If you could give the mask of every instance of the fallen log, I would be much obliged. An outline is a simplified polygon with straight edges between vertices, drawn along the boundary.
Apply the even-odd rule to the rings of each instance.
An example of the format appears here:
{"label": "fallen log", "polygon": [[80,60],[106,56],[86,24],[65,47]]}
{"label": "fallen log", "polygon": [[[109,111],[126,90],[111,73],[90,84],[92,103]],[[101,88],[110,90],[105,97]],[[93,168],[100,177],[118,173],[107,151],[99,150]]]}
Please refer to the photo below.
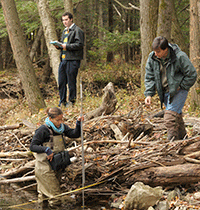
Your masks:
{"label": "fallen log", "polygon": [[176,165],[172,166],[162,167],[154,167],[143,170],[138,171],[128,179],[128,183],[142,182],[149,185],[154,187],[157,186],[163,186],[176,185],[187,184],[198,183],[200,179],[200,165],[198,164],[191,164],[187,163],[187,164]]}
{"label": "fallen log", "polygon": [[192,153],[184,156],[184,159],[189,162],[196,163],[200,163],[199,156],[200,158],[200,151],[199,151]]}
{"label": "fallen log", "polygon": [[103,89],[104,93],[102,103],[98,108],[86,114],[85,119],[88,120],[98,116],[111,114],[115,110],[117,102],[117,100],[114,91],[114,87],[113,83],[109,82],[105,88]]}
{"label": "fallen log", "polygon": [[33,169],[35,165],[35,160],[34,160],[27,162],[25,165],[19,168],[14,168],[14,169],[2,174],[1,173],[1,177],[7,178],[15,175],[15,176],[20,173],[24,173],[28,170]]}
{"label": "fallen log", "polygon": [[196,142],[184,147],[181,151],[181,154],[185,154],[186,155],[191,153],[194,152],[200,151],[200,141],[199,141],[197,142]]}
{"label": "fallen log", "polygon": [[7,130],[12,130],[17,129],[23,126],[23,124],[21,123],[13,125],[8,125],[0,126],[0,131]]}
{"label": "fallen log", "polygon": [[14,183],[18,183],[22,182],[31,181],[35,180],[35,175],[32,176],[22,177],[19,178],[7,179],[0,180],[0,184],[5,184]]}
{"label": "fallen log", "polygon": [[31,151],[22,152],[20,151],[15,151],[13,152],[0,152],[0,158],[7,157],[19,156],[22,157],[29,157],[33,155]]}

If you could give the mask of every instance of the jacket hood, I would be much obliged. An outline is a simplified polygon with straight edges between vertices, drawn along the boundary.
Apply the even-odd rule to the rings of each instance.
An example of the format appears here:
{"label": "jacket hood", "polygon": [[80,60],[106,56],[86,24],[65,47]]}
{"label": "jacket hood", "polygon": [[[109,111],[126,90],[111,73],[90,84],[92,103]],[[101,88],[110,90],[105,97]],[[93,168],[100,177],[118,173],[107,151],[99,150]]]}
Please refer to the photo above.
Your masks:
{"label": "jacket hood", "polygon": [[181,50],[177,44],[173,44],[169,43],[169,47],[173,50],[175,54],[179,53]]}

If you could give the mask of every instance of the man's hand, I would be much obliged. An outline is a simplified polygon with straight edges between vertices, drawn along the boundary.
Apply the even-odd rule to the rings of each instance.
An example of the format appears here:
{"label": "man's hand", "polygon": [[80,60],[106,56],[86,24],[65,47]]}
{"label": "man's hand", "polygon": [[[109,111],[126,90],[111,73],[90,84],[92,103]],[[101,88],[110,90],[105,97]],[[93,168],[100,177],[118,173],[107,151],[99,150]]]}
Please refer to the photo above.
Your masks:
{"label": "man's hand", "polygon": [[145,99],[145,103],[146,105],[150,105],[151,103],[151,96],[147,96]]}
{"label": "man's hand", "polygon": [[66,50],[66,44],[62,44],[63,51],[64,50]]}

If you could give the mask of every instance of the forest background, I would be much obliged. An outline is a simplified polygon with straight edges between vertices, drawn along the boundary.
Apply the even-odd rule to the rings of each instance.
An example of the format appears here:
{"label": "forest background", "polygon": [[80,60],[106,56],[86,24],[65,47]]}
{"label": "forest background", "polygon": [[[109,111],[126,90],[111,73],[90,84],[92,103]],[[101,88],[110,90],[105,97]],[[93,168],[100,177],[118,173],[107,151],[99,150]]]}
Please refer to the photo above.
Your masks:
{"label": "forest background", "polygon": [[[59,51],[48,43],[53,40],[59,40],[63,29],[61,17],[65,10],[74,13],[74,22],[84,30],[85,34],[85,38],[84,57],[79,74],[79,80],[82,79],[85,102],[85,107],[91,103],[91,99],[101,95],[103,87],[109,82],[113,82],[116,87],[122,89],[119,93],[119,102],[125,105],[126,95],[132,96],[132,99],[126,98],[129,105],[133,99],[133,94],[139,100],[143,101],[145,66],[148,55],[151,51],[151,45],[154,38],[160,35],[165,36],[170,42],[178,44],[180,48],[188,54],[192,62],[196,68],[199,76],[200,60],[200,4],[199,0],[137,0],[129,1],[107,0],[103,1],[93,0],[74,1],[70,0],[56,0],[52,1],[42,0],[1,0],[0,17],[0,73],[2,80],[2,87],[11,82],[22,84],[22,91],[7,91],[2,88],[1,93],[1,98],[17,98],[19,103],[29,108],[31,115],[50,105],[57,105],[58,101],[57,80],[59,60]],[[200,104],[199,97],[199,78],[191,91],[190,111],[197,110]],[[94,99],[93,105],[98,107],[99,99]],[[13,106],[17,106],[15,102]]]}
{"label": "forest background", "polygon": [[[166,37],[170,42],[178,44],[180,48],[188,54],[198,73],[198,78],[190,93],[183,111],[185,115],[199,116],[199,108],[200,104],[199,97],[200,89],[199,85],[200,55],[200,0],[82,0],[78,1],[72,0],[0,0],[0,97],[0,125],[2,129],[11,124],[24,125],[29,128],[33,125],[37,127],[44,123],[45,115],[45,108],[58,105],[59,99],[57,83],[58,76],[59,52],[49,42],[53,40],[59,40],[63,29],[61,17],[66,10],[74,13],[74,22],[83,29],[85,36],[84,58],[82,62],[78,77],[78,100],[74,107],[64,109],[64,120],[72,127],[82,108],[85,114],[99,107],[102,102],[103,88],[110,82],[114,83],[117,105],[115,112],[116,116],[129,116],[132,110],[142,107],[145,116],[150,116],[151,112],[160,112],[159,98],[155,95],[151,107],[146,107],[144,103],[144,85],[145,65],[149,54],[152,50],[151,46],[154,38],[161,35]],[[88,130],[85,120],[84,129],[92,132],[84,132],[87,138],[104,140],[108,138],[103,131],[108,127],[108,122],[96,123]],[[5,132],[6,138],[1,135],[1,152],[10,152],[15,148],[19,149],[20,145],[11,138],[7,140],[7,136],[19,140],[15,134]],[[166,133],[163,127],[161,133],[155,132],[152,137],[159,140],[163,147],[163,137]],[[96,173],[92,171],[90,179],[100,178],[93,175],[104,176],[105,171],[99,173],[98,169]],[[83,105],[80,96],[80,83],[82,83],[83,97]],[[26,144],[27,150],[32,137],[32,130]],[[192,137],[192,128],[187,126],[188,135]],[[113,170],[119,170],[120,166],[116,164],[116,168],[110,170],[111,175]],[[78,183],[79,187],[81,179],[77,175]],[[128,157],[133,158],[129,153],[126,158],[128,162]],[[141,123],[145,118],[141,114]],[[180,169],[188,175],[187,170]],[[17,130],[16,134],[22,135]],[[133,183],[128,179],[128,184]],[[100,168],[98,164],[95,170]],[[200,148],[195,145],[195,149]]]}

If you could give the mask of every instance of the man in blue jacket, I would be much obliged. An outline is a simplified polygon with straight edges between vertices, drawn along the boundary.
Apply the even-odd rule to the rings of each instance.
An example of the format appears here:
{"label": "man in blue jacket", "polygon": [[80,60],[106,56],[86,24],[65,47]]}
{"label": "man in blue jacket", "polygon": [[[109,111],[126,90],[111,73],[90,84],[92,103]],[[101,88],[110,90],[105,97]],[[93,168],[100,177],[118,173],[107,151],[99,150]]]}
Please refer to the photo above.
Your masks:
{"label": "man in blue jacket", "polygon": [[[76,80],[80,63],[83,58],[84,36],[84,32],[77,26],[73,23],[73,16],[71,13],[67,12],[62,15],[62,21],[65,28],[63,31],[61,39],[62,45],[62,47],[56,47],[61,50],[61,55],[60,57],[61,61],[59,66],[58,75],[59,94],[60,96],[59,106],[63,105],[67,107],[74,104],[76,100]],[[69,90],[68,103],[67,101],[67,84],[68,86]]]}
{"label": "man in blue jacket", "polygon": [[160,36],[155,38],[152,45],[153,51],[149,55],[146,66],[145,83],[146,89],[144,93],[146,98],[145,99],[145,104],[150,106],[152,96],[154,96],[157,90],[161,103],[161,109],[164,102],[166,110],[165,109],[164,119],[165,125],[167,129],[168,139],[173,140],[181,139],[185,138],[187,134],[185,128],[184,122],[182,116],[182,109],[185,103],[188,93],[189,89],[193,86],[196,80],[197,73],[194,67],[186,54],[175,44],[170,44],[166,38]]}

